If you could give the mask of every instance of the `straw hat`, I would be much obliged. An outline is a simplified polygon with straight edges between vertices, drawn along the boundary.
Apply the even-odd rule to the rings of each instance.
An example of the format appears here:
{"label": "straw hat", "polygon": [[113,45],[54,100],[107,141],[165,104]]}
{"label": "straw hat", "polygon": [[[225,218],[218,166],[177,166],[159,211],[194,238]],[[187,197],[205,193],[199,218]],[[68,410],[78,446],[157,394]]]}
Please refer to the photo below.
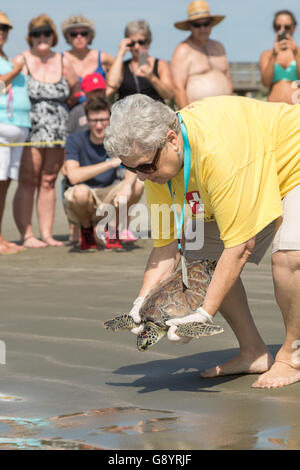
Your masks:
{"label": "straw hat", "polygon": [[209,18],[211,21],[211,26],[214,26],[222,21],[226,17],[223,15],[210,15],[210,9],[209,4],[203,0],[198,1],[194,1],[189,4],[187,10],[188,15],[188,19],[183,21],[177,22],[173,25],[178,29],[183,30],[190,30],[190,22],[195,21],[200,19],[204,19]]}
{"label": "straw hat", "polygon": [[13,27],[8,17],[4,12],[0,11],[0,24],[7,25],[11,30]]}
{"label": "straw hat", "polygon": [[67,33],[68,33],[70,29],[72,29],[76,27],[84,27],[90,30],[93,34],[94,37],[95,33],[95,29],[93,21],[88,19],[85,17],[81,15],[73,15],[63,22],[62,27],[62,31],[65,38],[67,39]]}

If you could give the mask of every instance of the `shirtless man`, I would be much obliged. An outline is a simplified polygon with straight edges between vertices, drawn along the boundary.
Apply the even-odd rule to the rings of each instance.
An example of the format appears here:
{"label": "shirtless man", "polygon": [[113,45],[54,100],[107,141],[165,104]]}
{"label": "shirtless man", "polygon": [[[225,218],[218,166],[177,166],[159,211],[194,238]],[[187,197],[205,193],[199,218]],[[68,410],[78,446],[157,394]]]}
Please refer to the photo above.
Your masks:
{"label": "shirtless man", "polygon": [[188,5],[188,20],[175,23],[175,27],[182,30],[191,30],[191,35],[177,46],[174,52],[171,63],[171,67],[174,85],[175,102],[180,109],[192,102],[203,97],[232,94],[233,89],[229,71],[229,66],[225,50],[222,44],[214,40],[209,39],[212,27],[224,19],[224,16],[210,15],[209,4],[204,1],[194,1]]}

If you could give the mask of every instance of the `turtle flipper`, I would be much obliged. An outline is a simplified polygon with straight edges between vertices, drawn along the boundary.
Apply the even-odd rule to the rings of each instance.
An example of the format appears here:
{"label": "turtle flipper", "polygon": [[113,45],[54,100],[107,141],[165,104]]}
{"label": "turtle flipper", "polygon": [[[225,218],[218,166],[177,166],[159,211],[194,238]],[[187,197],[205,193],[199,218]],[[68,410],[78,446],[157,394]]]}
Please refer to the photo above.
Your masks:
{"label": "turtle flipper", "polygon": [[137,326],[138,326],[130,315],[126,314],[119,316],[105,322],[104,325],[106,329],[114,331],[125,329],[131,329]]}
{"label": "turtle flipper", "polygon": [[203,336],[209,336],[221,333],[224,331],[222,327],[217,325],[200,322],[192,322],[188,323],[177,325],[176,334],[182,337],[199,338]]}

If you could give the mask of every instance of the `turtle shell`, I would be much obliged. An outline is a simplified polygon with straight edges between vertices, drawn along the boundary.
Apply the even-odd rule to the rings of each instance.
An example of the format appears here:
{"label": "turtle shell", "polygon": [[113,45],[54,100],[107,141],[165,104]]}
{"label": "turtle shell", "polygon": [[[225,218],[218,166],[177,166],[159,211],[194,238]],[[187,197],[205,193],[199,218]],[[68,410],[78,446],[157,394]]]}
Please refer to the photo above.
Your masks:
{"label": "turtle shell", "polygon": [[165,321],[174,318],[182,317],[195,312],[195,311],[203,302],[217,262],[205,260],[206,261],[197,261],[187,265],[189,287],[188,289],[183,285],[182,280],[181,270],[174,273],[151,290],[141,307],[140,312],[142,322],[146,322],[150,321],[157,324],[163,328],[166,328]]}

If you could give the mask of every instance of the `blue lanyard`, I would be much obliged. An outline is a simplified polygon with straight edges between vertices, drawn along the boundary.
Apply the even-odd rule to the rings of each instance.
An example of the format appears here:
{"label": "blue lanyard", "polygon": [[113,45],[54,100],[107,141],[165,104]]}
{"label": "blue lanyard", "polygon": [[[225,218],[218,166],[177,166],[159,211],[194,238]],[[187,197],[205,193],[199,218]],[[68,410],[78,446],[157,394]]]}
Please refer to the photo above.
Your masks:
{"label": "blue lanyard", "polygon": [[172,201],[173,208],[176,224],[177,230],[178,250],[182,255],[181,236],[181,232],[184,221],[186,196],[189,182],[191,165],[191,150],[188,138],[186,127],[184,123],[180,114],[178,112],[178,116],[181,124],[181,129],[184,145],[184,201],[179,221],[177,214],[174,203],[171,180],[168,181],[168,185]]}

